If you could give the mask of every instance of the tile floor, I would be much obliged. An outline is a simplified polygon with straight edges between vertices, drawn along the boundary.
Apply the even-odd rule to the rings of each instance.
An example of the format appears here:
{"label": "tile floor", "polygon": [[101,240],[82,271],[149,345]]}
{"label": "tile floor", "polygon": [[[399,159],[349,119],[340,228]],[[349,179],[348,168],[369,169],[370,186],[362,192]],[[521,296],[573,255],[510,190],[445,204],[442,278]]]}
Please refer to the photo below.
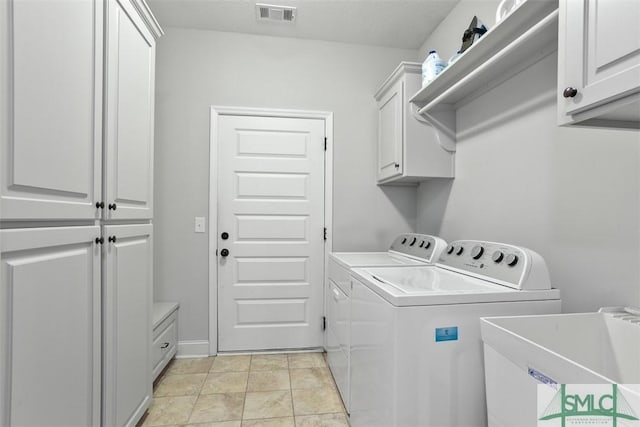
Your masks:
{"label": "tile floor", "polygon": [[192,359],[177,359],[172,362],[154,385],[154,399],[145,418],[140,422],[143,427],[167,426],[212,427],[243,427],[247,426],[282,427],[348,427],[345,411],[325,359],[321,353],[296,353],[289,354],[222,356]]}

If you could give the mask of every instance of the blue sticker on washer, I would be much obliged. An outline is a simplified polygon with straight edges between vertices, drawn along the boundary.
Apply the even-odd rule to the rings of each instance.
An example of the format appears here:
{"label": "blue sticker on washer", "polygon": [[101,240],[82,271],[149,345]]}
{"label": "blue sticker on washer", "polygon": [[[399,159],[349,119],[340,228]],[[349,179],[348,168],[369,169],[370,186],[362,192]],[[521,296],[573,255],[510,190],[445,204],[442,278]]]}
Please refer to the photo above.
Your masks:
{"label": "blue sticker on washer", "polygon": [[435,328],[435,342],[448,341],[453,341],[458,340],[458,327],[445,327],[441,328]]}

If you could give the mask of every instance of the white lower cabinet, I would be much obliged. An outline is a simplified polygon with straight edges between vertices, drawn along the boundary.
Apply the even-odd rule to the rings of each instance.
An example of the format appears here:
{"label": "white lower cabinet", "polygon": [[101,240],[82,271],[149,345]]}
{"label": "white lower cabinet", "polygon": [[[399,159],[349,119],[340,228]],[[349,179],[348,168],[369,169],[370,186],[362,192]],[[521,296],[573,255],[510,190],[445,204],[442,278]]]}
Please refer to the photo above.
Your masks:
{"label": "white lower cabinet", "polygon": [[152,300],[152,224],[136,224],[134,225],[108,225],[103,227],[104,244],[103,259],[103,407],[103,426],[135,426],[150,405],[152,394],[151,364]]}
{"label": "white lower cabinet", "polygon": [[152,376],[153,382],[159,376],[162,371],[174,357],[177,351],[177,331],[178,303],[156,302],[153,306],[153,335],[152,358]]}
{"label": "white lower cabinet", "polygon": [[80,226],[0,230],[1,259],[0,274],[0,426],[100,426],[100,246],[94,240],[100,236],[99,226]]}

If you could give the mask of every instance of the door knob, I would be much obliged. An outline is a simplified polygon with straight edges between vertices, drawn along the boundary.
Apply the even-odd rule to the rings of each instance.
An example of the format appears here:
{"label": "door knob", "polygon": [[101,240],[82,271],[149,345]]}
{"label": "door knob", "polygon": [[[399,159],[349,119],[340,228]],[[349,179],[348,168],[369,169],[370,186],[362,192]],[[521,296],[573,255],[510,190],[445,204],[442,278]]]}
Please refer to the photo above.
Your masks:
{"label": "door knob", "polygon": [[117,208],[117,207],[116,203],[111,203],[113,204],[109,204],[108,207],[109,210],[114,210],[114,212]]}
{"label": "door knob", "polygon": [[116,236],[110,236],[109,238],[108,236],[108,241],[111,242],[115,243],[117,239]]}
{"label": "door knob", "polygon": [[572,98],[576,96],[578,92],[576,88],[570,87],[566,87],[563,92],[563,96],[566,98]]}
{"label": "door knob", "polygon": [[104,202],[100,201],[101,202],[96,202],[96,208],[99,209],[103,209],[105,206]]}
{"label": "door knob", "polygon": [[398,169],[399,169],[400,165],[399,163],[395,163],[395,168]]}
{"label": "door knob", "polygon": [[229,254],[229,250],[225,248],[220,251],[220,255],[223,257],[227,257]]}
{"label": "door knob", "polygon": [[102,237],[96,237],[95,239],[95,243],[98,244],[103,244],[104,242],[104,238]]}
{"label": "door knob", "polygon": [[223,232],[222,234],[221,232],[221,237],[223,240],[227,240],[229,238],[229,234],[227,232]]}

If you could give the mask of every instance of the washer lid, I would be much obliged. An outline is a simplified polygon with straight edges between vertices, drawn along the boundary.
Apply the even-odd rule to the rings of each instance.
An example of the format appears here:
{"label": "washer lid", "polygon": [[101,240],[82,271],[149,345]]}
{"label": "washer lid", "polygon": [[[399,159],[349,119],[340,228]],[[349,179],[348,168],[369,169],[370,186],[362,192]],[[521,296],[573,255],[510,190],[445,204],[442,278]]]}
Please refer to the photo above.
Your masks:
{"label": "washer lid", "polygon": [[559,291],[554,289],[548,290],[541,290],[521,291],[480,279],[434,266],[420,266],[403,268],[361,268],[353,270],[354,275],[368,287],[395,306],[415,306],[460,304],[559,299]]}
{"label": "washer lid", "polygon": [[427,265],[426,261],[421,261],[404,256],[395,254],[391,252],[344,252],[340,253],[331,253],[330,256],[346,268],[363,267],[375,267],[379,266],[383,267],[404,266],[414,266]]}

